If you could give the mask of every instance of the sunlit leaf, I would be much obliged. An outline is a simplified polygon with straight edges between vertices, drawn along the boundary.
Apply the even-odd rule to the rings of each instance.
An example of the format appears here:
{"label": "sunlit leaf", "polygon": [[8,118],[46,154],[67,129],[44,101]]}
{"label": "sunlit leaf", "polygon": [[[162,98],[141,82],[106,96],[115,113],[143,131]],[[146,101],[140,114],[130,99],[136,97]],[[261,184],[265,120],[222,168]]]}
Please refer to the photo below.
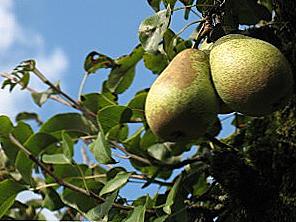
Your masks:
{"label": "sunlit leaf", "polygon": [[13,129],[13,125],[10,119],[8,118],[10,117],[4,116],[0,116],[0,137],[5,136],[7,137],[9,134]]}
{"label": "sunlit leaf", "polygon": [[158,52],[159,53],[150,53],[146,52],[143,57],[144,61],[145,67],[150,70],[155,74],[160,74],[165,68],[168,64],[167,58],[165,55]]}
{"label": "sunlit leaf", "polygon": [[42,160],[44,163],[53,164],[71,164],[71,160],[67,159],[69,158],[67,157],[63,154],[55,154],[49,155],[45,154],[43,155],[42,156]]}
{"label": "sunlit leaf", "polygon": [[131,174],[132,173],[123,172],[119,172],[114,178],[108,181],[100,192],[100,196],[101,196],[108,193],[112,192],[120,188],[126,184]]}
{"label": "sunlit leaf", "polygon": [[145,19],[140,25],[139,30],[139,38],[142,45],[145,50],[146,51],[151,53],[156,52],[158,51],[159,45],[161,42],[164,34],[168,27],[170,23],[171,15],[171,8],[169,7],[165,10],[163,10],[158,12],[154,15]]}

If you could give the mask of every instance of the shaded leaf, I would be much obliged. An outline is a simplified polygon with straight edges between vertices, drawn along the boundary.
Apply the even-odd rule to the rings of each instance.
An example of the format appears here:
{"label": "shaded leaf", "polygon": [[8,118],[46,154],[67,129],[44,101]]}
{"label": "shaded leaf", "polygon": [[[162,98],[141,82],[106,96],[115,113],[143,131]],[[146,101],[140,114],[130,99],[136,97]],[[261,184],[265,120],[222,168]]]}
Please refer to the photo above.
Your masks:
{"label": "shaded leaf", "polygon": [[161,0],[147,0],[148,4],[152,7],[154,11],[158,12],[160,10],[160,6]]}
{"label": "shaded leaf", "polygon": [[150,53],[146,52],[143,56],[145,67],[150,70],[155,74],[159,74],[165,69],[168,64],[167,58],[165,55],[158,52],[159,53]]}
{"label": "shaded leaf", "polygon": [[90,145],[90,149],[93,153],[95,157],[95,158],[99,163],[106,164],[115,163],[115,161],[112,157],[111,148],[107,141],[106,140],[104,135],[103,132],[99,132],[97,137],[95,141]]}
{"label": "shaded leaf", "polygon": [[145,19],[140,25],[139,30],[139,38],[142,45],[145,50],[146,51],[152,53],[158,51],[159,45],[161,42],[164,34],[168,27],[170,23],[171,15],[171,8],[169,7],[165,10],[163,10],[158,12],[154,15]]}
{"label": "shaded leaf", "polygon": [[99,124],[102,128],[105,134],[106,133],[113,127],[119,124],[125,123],[129,121],[131,116],[132,116],[132,111],[130,108],[123,106],[115,105],[111,105],[113,106],[108,106],[100,110],[97,117]]}
{"label": "shaded leaf", "polygon": [[105,198],[105,202],[88,211],[87,214],[87,218],[93,221],[101,221],[107,217],[110,210],[117,196],[117,192],[114,192]]}
{"label": "shaded leaf", "polygon": [[22,113],[18,113],[15,119],[16,119],[17,123],[18,121],[27,120],[34,120],[39,124],[37,125],[41,125],[43,123],[40,118],[38,114],[33,112],[20,112]]}
{"label": "shaded leaf", "polygon": [[24,186],[20,184],[15,181],[8,179],[5,180],[0,182],[0,219],[6,213],[9,208],[13,205],[15,198],[19,192],[20,192],[26,189],[25,186]]}
{"label": "shaded leaf", "polygon": [[145,218],[145,214],[146,208],[145,206],[139,206],[135,208],[132,213],[127,219],[127,220],[124,221],[126,222],[144,222]]}
{"label": "shaded leaf", "polygon": [[144,130],[144,127],[139,128],[133,135],[132,135],[127,139],[124,141],[123,142],[124,146],[129,150],[127,151],[130,151],[137,154],[138,153],[142,153],[140,149],[139,151],[140,139],[141,141],[141,135]]}
{"label": "shaded leaf", "polygon": [[101,196],[108,193],[112,192],[120,188],[127,183],[129,178],[132,173],[123,172],[119,172],[114,178],[108,181],[100,192],[100,196]]}
{"label": "shaded leaf", "polygon": [[60,198],[59,194],[52,188],[47,188],[43,191],[45,195],[43,202],[43,207],[44,207],[52,211],[55,211],[60,209],[65,206],[64,205]]}
{"label": "shaded leaf", "polygon": [[[40,107],[49,99],[51,95],[56,95],[57,93],[54,89],[50,88],[45,91],[41,92],[34,92],[31,94],[34,102]],[[59,83],[59,82],[54,85],[58,88],[60,88]]]}
{"label": "shaded leaf", "polygon": [[155,222],[165,222],[166,220],[169,216],[168,215],[164,215],[164,216],[159,217],[152,221]]}
{"label": "shaded leaf", "polygon": [[95,73],[98,69],[105,68],[111,68],[115,66],[117,66],[116,65],[115,61],[111,58],[107,56],[97,52],[93,51],[94,52],[89,53],[86,58],[84,64],[84,70],[88,73]]}
{"label": "shaded leaf", "polygon": [[164,212],[168,214],[171,214],[172,211],[171,210],[172,205],[175,203],[175,199],[181,182],[182,181],[182,177],[180,176],[175,182],[168,195],[167,198],[165,205],[163,208]]}
{"label": "shaded leaf", "polygon": [[270,12],[272,12],[273,8],[273,4],[272,0],[258,0],[258,4],[265,6],[269,11]]}
{"label": "shaded leaf", "polygon": [[[194,2],[194,0],[180,0],[184,5],[185,6],[189,6],[193,4]],[[184,15],[184,18],[187,20],[189,18],[189,14],[191,10],[191,7],[186,7]]]}
{"label": "shaded leaf", "polygon": [[114,140],[120,142],[124,141],[128,137],[129,129],[127,124],[120,124],[111,128],[106,135],[106,138],[109,140]]}
{"label": "shaded leaf", "polygon": [[148,92],[144,91],[140,93],[137,93],[134,98],[130,100],[127,106],[131,109],[132,109],[132,118],[135,119],[139,118],[144,120],[145,118],[144,114],[145,106],[146,99]]}

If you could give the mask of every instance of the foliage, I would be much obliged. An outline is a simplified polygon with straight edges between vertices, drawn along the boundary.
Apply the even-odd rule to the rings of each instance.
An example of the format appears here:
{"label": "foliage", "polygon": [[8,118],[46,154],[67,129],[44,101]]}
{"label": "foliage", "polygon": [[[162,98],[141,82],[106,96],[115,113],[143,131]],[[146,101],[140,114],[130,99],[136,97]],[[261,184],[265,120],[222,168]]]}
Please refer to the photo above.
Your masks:
{"label": "foliage", "polygon": [[[118,104],[118,97],[132,85],[135,74],[135,68],[139,61],[143,60],[146,68],[154,74],[160,74],[178,52],[201,43],[211,42],[228,33],[241,33],[265,40],[277,45],[292,64],[295,72],[296,56],[296,48],[294,42],[296,36],[295,21],[295,3],[291,0],[288,7],[281,2],[268,0],[262,1],[248,0],[228,1],[200,0],[147,0],[155,13],[148,18],[144,19],[139,28],[139,45],[134,48],[130,54],[117,58],[113,58],[93,50],[85,59],[84,68],[86,72],[85,79],[90,75],[94,75],[100,69],[110,69],[109,75],[101,87],[101,91],[81,95],[77,102],[62,90],[59,83],[51,83],[38,69],[34,60],[26,61],[17,66],[9,75],[4,75],[3,87],[8,87],[12,92],[17,85],[31,91],[34,102],[40,106],[52,99],[76,110],[75,112],[58,114],[43,122],[36,113],[25,112],[18,114],[15,121],[0,115],[0,219],[5,220],[44,220],[40,209],[46,208],[57,213],[60,220],[79,220],[81,216],[89,220],[138,222],[191,221],[294,221],[296,217],[296,190],[295,186],[296,166],[296,116],[295,97],[285,109],[263,118],[251,118],[234,113],[233,124],[237,130],[229,137],[219,140],[215,138],[221,129],[219,120],[212,133],[189,144],[164,141],[154,136],[145,120],[144,106],[148,89],[140,89],[127,104]],[[199,22],[192,36],[183,39],[170,28],[170,22],[181,9],[184,14],[184,19],[190,19],[197,14],[204,16],[202,20],[190,22],[191,26]],[[164,192],[146,195],[140,193],[137,200],[128,200],[120,194],[122,188],[135,182],[142,182],[143,188],[154,185],[164,188]],[[74,158],[74,153],[82,143],[91,151],[97,164],[77,163]],[[36,75],[50,88],[43,92],[37,92],[28,87],[31,75]],[[25,190],[29,190],[41,195],[41,199],[34,199],[24,203],[15,200],[16,195]],[[134,169],[127,168],[120,159],[127,159]],[[184,159],[184,153],[190,150],[195,154]],[[31,127],[29,120],[37,121],[38,127]],[[239,30],[240,25],[247,25],[245,30]],[[210,17],[212,26],[205,26]]]}

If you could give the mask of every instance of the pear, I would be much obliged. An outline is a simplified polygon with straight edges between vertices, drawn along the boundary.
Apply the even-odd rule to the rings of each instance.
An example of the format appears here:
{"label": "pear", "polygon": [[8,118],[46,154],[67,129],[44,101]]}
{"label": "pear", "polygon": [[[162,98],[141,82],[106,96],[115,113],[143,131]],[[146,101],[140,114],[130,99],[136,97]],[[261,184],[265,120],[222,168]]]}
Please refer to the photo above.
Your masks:
{"label": "pear", "polygon": [[293,77],[290,65],[282,53],[274,46],[264,41],[254,38],[248,37],[246,38],[239,38],[223,40],[212,49],[210,53],[210,64],[212,77],[214,86],[219,96],[228,107],[237,112],[251,116],[263,116],[271,113],[281,108],[286,105],[293,91]]}
{"label": "pear", "polygon": [[211,80],[208,55],[202,51],[195,49],[185,49],[177,55],[174,58],[152,85],[148,93],[145,106],[145,111],[147,122],[154,134],[167,141],[188,141],[197,139],[205,134],[210,126],[215,122],[217,114],[218,104],[215,91],[212,85]]}

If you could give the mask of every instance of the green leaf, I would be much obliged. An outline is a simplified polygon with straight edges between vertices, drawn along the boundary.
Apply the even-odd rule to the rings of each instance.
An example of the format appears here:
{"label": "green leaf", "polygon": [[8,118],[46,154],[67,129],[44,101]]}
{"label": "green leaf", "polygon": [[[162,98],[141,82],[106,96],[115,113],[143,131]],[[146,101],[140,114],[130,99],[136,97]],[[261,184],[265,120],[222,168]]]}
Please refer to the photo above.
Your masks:
{"label": "green leaf", "polygon": [[204,174],[200,174],[198,177],[198,179],[196,183],[194,184],[193,189],[193,195],[195,196],[199,196],[206,192],[208,189],[208,184],[206,178]]}
{"label": "green leaf", "polygon": [[[48,134],[42,133],[38,133],[33,135],[24,143],[24,146],[36,157],[37,157],[48,147],[53,144],[58,142],[58,140],[54,137]],[[23,180],[29,184],[33,183],[32,176],[32,170],[35,164],[24,152],[20,151],[17,155],[16,160],[16,164],[15,162],[16,167],[21,174],[23,178]]]}
{"label": "green leaf", "polygon": [[135,119],[139,118],[143,120],[145,119],[144,115],[145,105],[146,99],[148,92],[144,91],[143,92],[137,93],[133,99],[131,100],[130,101],[127,106],[131,109],[132,109],[133,115],[132,113],[132,118]]}
{"label": "green leaf", "polygon": [[[194,0],[179,0],[186,6],[194,5],[193,4]],[[184,18],[187,20],[188,20],[190,11],[191,11],[191,7],[187,7],[185,10]]]}
{"label": "green leaf", "polygon": [[[12,134],[20,143],[24,143],[33,133],[33,131],[31,127],[27,124],[23,122],[18,122],[17,126],[13,128]],[[18,153],[20,149],[7,138],[2,138],[1,142],[2,148],[11,163],[14,164]]]}
{"label": "green leaf", "polygon": [[58,137],[61,137],[61,132],[65,131],[72,137],[84,135],[87,135],[91,133],[91,131],[89,123],[83,116],[77,113],[65,113],[61,114],[58,114],[51,118],[43,124],[41,128],[40,127],[40,132],[50,133]]}
{"label": "green leaf", "polygon": [[134,49],[129,55],[126,55],[116,59],[116,62],[117,66],[112,69],[108,77],[108,79],[106,83],[106,86],[112,93],[119,94],[123,93],[125,90],[129,88],[134,78],[135,72],[135,67],[138,62],[142,59],[144,51],[142,47],[143,46],[137,45]]}
{"label": "green leaf", "polygon": [[257,24],[260,20],[270,21],[271,19],[271,14],[266,7],[263,6],[257,3],[257,0],[240,0],[238,1],[231,1],[231,5],[233,12],[233,16],[238,18],[238,20],[239,24],[246,25],[253,25]]}
{"label": "green leaf", "polygon": [[127,124],[120,124],[111,128],[106,135],[107,140],[113,140],[121,142],[125,140],[128,136],[129,129]]}
{"label": "green leaf", "polygon": [[129,178],[132,173],[123,172],[119,172],[114,178],[108,181],[100,192],[100,196],[101,196],[108,193],[112,192],[120,188],[127,183]]}
{"label": "green leaf", "polygon": [[107,141],[106,140],[104,135],[103,132],[99,132],[97,137],[95,141],[90,145],[90,150],[92,151],[94,155],[96,160],[100,163],[104,164],[108,164],[115,163],[115,161],[112,157],[111,148]]}
{"label": "green leaf", "polygon": [[147,150],[147,148],[159,142],[159,138],[154,135],[150,129],[147,129],[142,138],[140,142],[140,146],[142,150]]}
{"label": "green leaf", "polygon": [[0,137],[4,136],[6,137],[11,133],[13,129],[13,125],[10,119],[6,116],[0,116]]}
{"label": "green leaf", "polygon": [[158,12],[154,15],[145,19],[140,25],[139,30],[139,38],[142,45],[145,50],[146,51],[151,53],[156,52],[157,52],[159,48],[159,44],[161,43],[163,36],[168,27],[170,23],[171,15],[171,8],[169,7],[165,10],[163,10]]}
{"label": "green leaf", "polygon": [[20,112],[22,113],[18,113],[15,119],[16,119],[17,122],[24,120],[34,120],[39,124],[37,125],[42,125],[43,122],[41,120],[38,114],[33,112]]}
{"label": "green leaf", "polygon": [[42,156],[42,160],[44,163],[53,164],[70,164],[72,163],[70,159],[63,154],[55,154],[49,155],[45,154],[43,155]]}
{"label": "green leaf", "polygon": [[43,202],[43,207],[44,207],[52,211],[55,211],[60,209],[65,206],[64,205],[60,198],[59,194],[52,188],[46,188],[44,191],[45,196]]}
{"label": "green leaf", "polygon": [[132,116],[132,111],[130,108],[123,106],[115,105],[111,105],[113,106],[108,106],[100,110],[97,117],[99,124],[102,128],[105,134],[106,133],[113,127],[119,124],[125,123],[129,121],[131,116]]}
{"label": "green leaf", "polygon": [[117,196],[117,192],[115,192],[109,195],[109,196],[105,198],[105,202],[88,211],[87,214],[87,218],[93,221],[101,221],[108,218],[108,214],[112,207],[112,205],[114,202]]}
{"label": "green leaf", "polygon": [[95,73],[98,69],[105,68],[111,68],[115,66],[117,66],[116,65],[115,61],[111,58],[107,56],[94,51],[90,53],[89,53],[86,58],[84,64],[84,68],[87,73]]}
{"label": "green leaf", "polygon": [[150,53],[146,52],[143,56],[145,67],[150,70],[155,74],[159,74],[165,69],[168,64],[168,62],[167,57],[159,52],[155,53]]}
{"label": "green leaf", "polygon": [[5,180],[0,182],[0,218],[3,216],[12,205],[14,202],[16,195],[20,192],[26,189],[26,187],[20,184],[15,181],[8,179]]}
{"label": "green leaf", "polygon": [[265,6],[269,11],[270,12],[272,12],[273,8],[273,4],[272,0],[258,0],[258,4]]}
{"label": "green leaf", "polygon": [[130,137],[124,141],[123,142],[124,146],[129,150],[127,151],[130,151],[137,154],[138,153],[142,153],[140,149],[139,151],[141,136],[141,135],[144,130],[144,127],[139,128],[133,135],[130,136]]}
{"label": "green leaf", "polygon": [[181,176],[179,177],[178,178],[173,186],[170,191],[167,197],[167,198],[164,208],[163,206],[163,211],[168,214],[171,214],[172,211],[171,210],[172,205],[175,203],[175,199],[178,191],[179,190],[179,186],[181,185],[182,178]]}
{"label": "green leaf", "polygon": [[152,7],[154,11],[158,12],[160,9],[160,4],[161,0],[148,0],[148,4]]}
{"label": "green leaf", "polygon": [[164,216],[159,217],[152,221],[155,222],[165,222],[166,220],[169,216],[168,215],[164,215]]}
{"label": "green leaf", "polygon": [[62,133],[62,147],[63,153],[67,159],[71,161],[72,163],[73,152],[74,142],[73,142],[71,137],[64,131]]}
{"label": "green leaf", "polygon": [[135,208],[132,213],[124,222],[144,222],[145,218],[145,214],[146,208],[145,206],[139,206]]}
{"label": "green leaf", "polygon": [[[34,92],[31,94],[34,102],[40,107],[49,99],[51,95],[56,95],[57,93],[54,89],[50,88],[45,91],[41,92]],[[55,84],[57,88],[60,88],[59,83],[59,82]]]}
{"label": "green leaf", "polygon": [[101,109],[104,107],[112,105],[116,105],[116,97],[110,93],[106,93],[108,92],[100,94],[98,93],[94,93],[86,94],[81,96],[81,102],[82,106],[87,108],[89,110],[94,113],[96,113]]}

